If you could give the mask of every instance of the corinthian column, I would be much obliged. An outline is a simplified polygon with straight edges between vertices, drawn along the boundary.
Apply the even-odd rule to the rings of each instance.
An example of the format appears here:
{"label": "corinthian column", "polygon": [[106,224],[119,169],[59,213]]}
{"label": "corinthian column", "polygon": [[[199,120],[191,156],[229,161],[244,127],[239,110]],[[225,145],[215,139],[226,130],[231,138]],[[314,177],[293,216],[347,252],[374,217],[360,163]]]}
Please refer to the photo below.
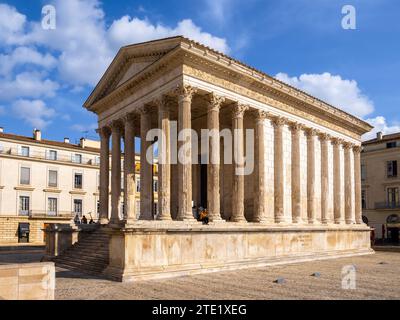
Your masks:
{"label": "corinthian column", "polygon": [[110,135],[111,133],[109,127],[101,127],[98,131],[101,141],[100,167],[100,206],[99,219],[101,224],[107,224],[109,220],[109,149]]}
{"label": "corinthian column", "polygon": [[315,139],[317,132],[315,129],[308,129],[307,132],[307,203],[308,223],[313,224],[316,220],[315,214],[316,215],[315,191]]}
{"label": "corinthian column", "polygon": [[112,132],[112,157],[111,180],[111,216],[110,223],[114,224],[119,223],[119,203],[121,192],[121,133],[122,129],[120,121],[114,121],[111,126]]}
{"label": "corinthian column", "polygon": [[320,134],[321,150],[321,222],[326,225],[329,221],[328,212],[329,205],[328,207],[329,195],[329,164],[328,145],[330,137],[328,134],[323,133]]}
{"label": "corinthian column", "polygon": [[292,222],[297,223],[301,222],[301,208],[302,210],[301,201],[301,177],[300,166],[301,162],[300,153],[300,137],[303,127],[304,126],[298,123],[293,123],[290,127],[292,134],[292,147],[291,176],[292,200]]}
{"label": "corinthian column", "polygon": [[171,173],[170,162],[170,120],[169,105],[171,102],[167,97],[163,97],[157,101],[158,109],[158,118],[159,128],[162,134],[158,139],[158,188],[158,207],[159,209],[158,220],[171,220],[170,201],[170,193],[171,195],[170,186]]}
{"label": "corinthian column", "polygon": [[349,143],[345,143],[344,146],[344,159],[345,165],[344,163],[345,189],[345,220],[346,224],[350,224],[354,223],[353,210],[353,205],[352,200],[353,202],[352,191],[352,186],[351,163],[351,152],[353,145]]}
{"label": "corinthian column", "polygon": [[284,159],[283,146],[283,128],[287,121],[285,118],[280,117],[276,117],[273,122],[275,130],[274,131],[274,187],[275,209],[275,223],[287,222],[284,215],[284,168],[283,163]]}
{"label": "corinthian column", "polygon": [[177,88],[178,100],[178,122],[179,134],[178,145],[179,149],[178,160],[178,214],[177,216],[178,220],[189,221],[195,221],[192,211],[192,157],[191,120],[191,104],[193,95],[196,91],[192,86],[184,85]]}
{"label": "corinthian column", "polygon": [[207,206],[209,219],[214,222],[218,221],[222,221],[220,210],[220,183],[219,179],[220,173],[220,146],[219,123],[219,112],[221,104],[224,102],[224,98],[216,96],[214,93],[210,93],[207,98],[208,109],[207,118],[207,124],[209,132],[209,162],[207,166]]}
{"label": "corinthian column", "polygon": [[135,209],[135,196],[136,192],[135,173],[135,138],[133,122],[135,117],[131,114],[124,118],[125,125],[124,154],[124,182],[125,186],[124,195],[124,204],[126,216],[126,224],[133,224],[137,219]]}
{"label": "corinthian column", "polygon": [[140,160],[140,219],[145,220],[153,220],[152,208],[153,202],[153,195],[152,197],[153,189],[152,181],[153,173],[153,162],[152,141],[147,141],[146,136],[149,130],[151,130],[151,112],[149,108],[145,106],[139,110],[140,114],[140,137],[141,141]]}
{"label": "corinthian column", "polygon": [[254,194],[255,204],[254,221],[262,223],[271,223],[274,221],[273,212],[267,212],[267,208],[266,199],[267,198],[266,191],[265,162],[265,120],[267,116],[267,111],[257,110],[254,112],[256,117],[255,134],[255,161],[254,165],[255,173]]}
{"label": "corinthian column", "polygon": [[233,108],[233,122],[232,126],[234,133],[234,146],[233,153],[234,157],[233,176],[232,210],[232,214],[231,221],[236,222],[242,222],[246,221],[244,214],[244,177],[243,173],[244,167],[244,125],[243,123],[244,113],[248,108],[248,107],[239,103],[236,103]]}
{"label": "corinthian column", "polygon": [[362,203],[361,194],[361,167],[360,160],[361,146],[356,146],[353,148],[354,156],[354,170],[355,192],[355,219],[357,224],[361,224],[363,223],[362,218],[362,206],[361,201]]}
{"label": "corinthian column", "polygon": [[342,182],[341,171],[340,147],[342,142],[340,139],[332,139],[333,147],[333,173],[334,179],[333,183],[334,205],[334,220],[337,225],[343,223],[342,201],[342,195],[341,186]]}

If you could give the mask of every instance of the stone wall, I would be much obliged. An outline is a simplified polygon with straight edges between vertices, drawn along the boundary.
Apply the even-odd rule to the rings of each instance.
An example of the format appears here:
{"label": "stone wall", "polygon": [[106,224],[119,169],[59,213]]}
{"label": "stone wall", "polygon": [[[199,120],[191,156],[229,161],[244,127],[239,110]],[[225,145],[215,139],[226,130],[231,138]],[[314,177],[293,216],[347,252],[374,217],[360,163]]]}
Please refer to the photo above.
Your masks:
{"label": "stone wall", "polygon": [[249,223],[231,226],[230,223],[206,226],[196,225],[188,225],[172,222],[167,224],[157,223],[152,225],[147,223],[134,228],[120,229],[108,229],[111,235],[110,248],[110,264],[104,273],[113,280],[128,281],[177,276],[207,272],[297,262],[373,253],[370,247],[370,229],[364,225],[340,226],[324,226],[270,227]]}
{"label": "stone wall", "polygon": [[45,263],[19,264],[0,266],[0,300],[54,300],[55,278],[55,268],[54,263],[47,262]]}
{"label": "stone wall", "polygon": [[9,244],[18,243],[18,225],[20,222],[29,223],[30,225],[30,237],[29,242],[31,243],[44,244],[44,233],[42,230],[45,224],[56,223],[69,223],[69,218],[68,220],[56,219],[30,219],[29,217],[19,216],[0,216],[0,243]]}

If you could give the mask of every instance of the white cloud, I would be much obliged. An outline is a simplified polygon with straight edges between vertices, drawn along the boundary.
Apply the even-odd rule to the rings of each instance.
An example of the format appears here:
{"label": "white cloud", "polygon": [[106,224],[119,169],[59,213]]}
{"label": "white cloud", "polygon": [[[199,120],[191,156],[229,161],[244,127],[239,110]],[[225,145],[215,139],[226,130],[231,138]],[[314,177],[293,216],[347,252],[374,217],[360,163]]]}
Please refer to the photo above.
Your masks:
{"label": "white cloud", "polygon": [[132,18],[127,15],[113,22],[108,31],[109,37],[114,46],[119,47],[128,44],[153,40],[159,38],[169,37],[178,35],[182,35],[189,38],[211,47],[222,52],[228,52],[229,50],[226,40],[222,38],[216,37],[207,32],[203,32],[200,27],[196,26],[191,19],[186,19],[179,22],[175,28],[164,26],[160,24],[153,24],[146,19],[142,20],[136,17]]}
{"label": "white cloud", "polygon": [[[181,20],[175,27],[165,26],[159,23],[153,24],[147,19],[141,19],[136,17],[124,16],[119,19],[114,20],[108,29],[105,22],[105,14],[101,6],[101,1],[91,0],[86,1],[74,0],[65,1],[54,0],[57,16],[56,30],[43,30],[39,21],[30,23],[31,30],[25,34],[19,42],[28,45],[43,46],[58,52],[59,56],[58,70],[62,79],[73,85],[95,85],[109,64],[119,48],[124,45],[178,35],[183,35],[227,54],[229,48],[225,39],[214,36],[204,31],[189,19]],[[15,11],[15,9],[7,6],[7,10]]]}
{"label": "white cloud", "polygon": [[10,6],[6,4],[0,4],[0,41],[4,44],[13,44],[21,42],[21,37],[23,37],[23,31],[26,24],[26,16],[18,12],[15,8]]}
{"label": "white cloud", "polygon": [[361,137],[363,141],[374,138],[377,132],[383,132],[383,134],[388,134],[396,132],[400,132],[400,125],[392,124],[388,124],[384,116],[379,116],[372,118],[367,117],[374,112],[374,104],[366,95],[362,93],[355,80],[347,80],[338,75],[332,75],[326,72],[321,74],[303,74],[298,77],[291,77],[284,73],[277,73],[276,78],[327,102],[365,120],[367,122],[374,126],[373,130]]}
{"label": "white cloud", "polygon": [[58,60],[49,53],[43,54],[38,51],[34,48],[24,47],[26,46],[22,46],[17,48],[10,54],[0,54],[0,75],[6,75],[10,73],[16,66],[25,64],[30,64],[42,67],[46,69],[50,69],[54,67]]}
{"label": "white cloud", "polygon": [[13,103],[12,108],[14,115],[19,118],[23,120],[27,123],[37,128],[43,129],[44,128],[51,123],[51,120],[56,114],[55,110],[46,106],[45,102],[41,100],[30,100],[20,99]]}
{"label": "white cloud", "polygon": [[58,83],[53,81],[49,79],[44,79],[44,74],[37,72],[22,72],[15,77],[15,79],[0,79],[0,100],[6,101],[11,100],[17,98],[27,97],[31,98],[48,97],[53,97],[56,91],[59,87]]}
{"label": "white cloud", "polygon": [[400,132],[400,125],[389,125],[386,120],[384,116],[378,116],[374,118],[370,118],[366,119],[367,122],[373,126],[374,126],[374,129],[368,133],[362,136],[363,141],[375,138],[377,132],[382,132],[385,134],[389,134],[393,133]]}
{"label": "white cloud", "polygon": [[359,117],[363,117],[373,112],[374,108],[373,102],[366,96],[362,93],[355,80],[342,79],[340,75],[332,75],[326,72],[321,74],[303,74],[298,77],[290,77],[284,73],[277,73],[276,78],[295,87],[321,99],[333,105]]}

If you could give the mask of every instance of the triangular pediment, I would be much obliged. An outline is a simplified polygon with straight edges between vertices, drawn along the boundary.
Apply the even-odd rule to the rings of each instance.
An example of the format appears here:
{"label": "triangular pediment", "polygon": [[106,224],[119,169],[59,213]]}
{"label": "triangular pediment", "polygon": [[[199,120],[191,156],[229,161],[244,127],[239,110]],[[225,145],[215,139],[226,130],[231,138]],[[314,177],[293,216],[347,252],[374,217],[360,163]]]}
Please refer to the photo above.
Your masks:
{"label": "triangular pediment", "polygon": [[174,37],[126,46],[121,48],[112,62],[86,101],[84,105],[87,108],[94,103],[106,96],[111,92],[161,58],[166,54],[181,44],[183,37],[178,36]]}

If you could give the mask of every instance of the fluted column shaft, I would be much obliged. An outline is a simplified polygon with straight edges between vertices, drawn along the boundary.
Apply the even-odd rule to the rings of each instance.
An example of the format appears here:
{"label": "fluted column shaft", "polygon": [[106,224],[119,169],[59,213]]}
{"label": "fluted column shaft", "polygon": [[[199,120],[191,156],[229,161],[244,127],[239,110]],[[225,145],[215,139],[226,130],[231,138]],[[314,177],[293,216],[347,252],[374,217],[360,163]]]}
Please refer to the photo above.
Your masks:
{"label": "fluted column shaft", "polygon": [[328,152],[329,136],[326,134],[320,134],[321,148],[321,222],[326,225],[329,221],[328,212],[329,205],[328,207],[329,195],[329,156]]}
{"label": "fluted column shaft", "polygon": [[275,220],[272,214],[267,212],[267,205],[266,201],[267,197],[266,191],[265,162],[265,120],[267,116],[267,112],[258,109],[255,113],[256,120],[255,131],[255,159],[254,163],[255,175],[256,179],[254,185],[254,194],[255,204],[254,221],[262,223],[271,223]]}
{"label": "fluted column shaft", "polygon": [[292,145],[291,174],[292,204],[292,222],[297,223],[301,222],[301,177],[300,166],[301,162],[300,153],[300,137],[303,126],[297,123],[291,124],[292,138]]}
{"label": "fluted column shaft", "polygon": [[100,136],[101,142],[100,168],[100,198],[99,196],[100,206],[99,219],[101,224],[107,224],[109,221],[109,149],[110,135],[111,133],[109,128],[104,127],[98,130]]}
{"label": "fluted column shaft", "polygon": [[143,107],[140,111],[140,137],[141,141],[140,156],[140,220],[153,220],[152,208],[153,204],[153,187],[152,183],[153,171],[153,158],[152,151],[146,152],[152,149],[152,141],[147,141],[146,136],[149,130],[151,130],[151,115],[149,107]]}
{"label": "fluted column shaft", "polygon": [[207,126],[210,131],[209,140],[209,162],[207,166],[207,202],[208,214],[210,221],[222,221],[220,209],[220,145],[219,122],[219,109],[224,99],[213,94],[211,94],[207,97],[208,101]]}
{"label": "fluted column shaft", "polygon": [[354,223],[353,211],[352,182],[351,159],[351,155],[352,145],[348,143],[344,144],[344,162],[345,192],[345,220],[346,224],[350,224]]}
{"label": "fluted column shaft", "polygon": [[277,117],[279,118],[274,119],[274,157],[274,188],[275,210],[275,222],[280,223],[285,222],[284,211],[284,169],[283,162],[284,158],[283,149],[283,128],[286,122],[284,118]]}
{"label": "fluted column shaft", "polygon": [[336,224],[343,223],[342,200],[341,183],[342,185],[341,167],[341,163],[340,150],[341,140],[337,139],[333,139],[333,175],[334,179],[333,183],[334,205],[334,220]]}
{"label": "fluted column shaft", "polygon": [[357,224],[361,224],[363,223],[362,218],[362,212],[361,185],[361,169],[360,156],[361,148],[360,146],[356,146],[353,150],[354,154],[354,168],[355,190],[355,219]]}
{"label": "fluted column shaft", "polygon": [[158,103],[158,118],[159,128],[162,132],[162,136],[158,138],[158,160],[159,158],[158,167],[158,208],[159,212],[158,217],[159,220],[171,220],[170,201],[170,196],[171,192],[170,187],[171,174],[170,143],[170,117],[169,106],[170,102],[165,96]]}
{"label": "fluted column shaft", "polygon": [[239,103],[236,103],[233,108],[233,119],[232,128],[234,132],[234,142],[233,140],[234,147],[233,154],[234,152],[233,171],[233,183],[232,206],[232,214],[231,221],[236,222],[242,222],[246,221],[244,214],[244,177],[243,173],[244,167],[244,123],[243,125],[244,117],[244,113],[248,108],[248,107]]}
{"label": "fluted column shaft", "polygon": [[112,157],[111,180],[111,214],[110,223],[114,224],[119,222],[119,203],[121,192],[121,130],[120,123],[116,122],[112,124]]}
{"label": "fluted column shaft", "polygon": [[178,129],[180,137],[178,141],[179,152],[178,157],[178,214],[177,216],[178,220],[189,221],[195,221],[192,211],[192,141],[190,129],[191,129],[191,105],[193,94],[195,93],[195,89],[189,86],[184,85],[177,89],[178,97]]}
{"label": "fluted column shaft", "polygon": [[315,178],[315,137],[317,133],[315,129],[311,129],[307,131],[307,209],[308,223],[313,224],[316,220],[316,208],[315,195],[316,191]]}
{"label": "fluted column shaft", "polygon": [[135,173],[135,138],[133,122],[134,118],[130,114],[124,118],[125,122],[124,157],[124,183],[125,187],[124,194],[124,203],[126,219],[126,223],[130,224],[134,223],[137,219],[135,209],[135,196],[136,192]]}

